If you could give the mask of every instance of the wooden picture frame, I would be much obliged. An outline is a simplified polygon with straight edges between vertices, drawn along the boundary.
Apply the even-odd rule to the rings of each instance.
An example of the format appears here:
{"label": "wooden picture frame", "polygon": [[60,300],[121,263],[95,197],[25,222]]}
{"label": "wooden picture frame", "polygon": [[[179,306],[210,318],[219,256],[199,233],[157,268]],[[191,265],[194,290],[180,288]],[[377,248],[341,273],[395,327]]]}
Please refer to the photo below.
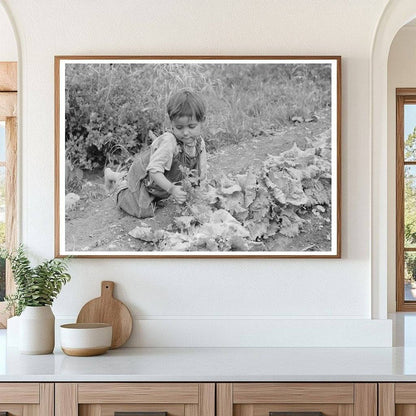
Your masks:
{"label": "wooden picture frame", "polygon": [[[341,57],[334,56],[55,56],[55,256],[71,255],[76,257],[207,258],[339,258],[341,254]],[[184,179],[178,182],[156,182],[154,175],[161,169],[167,178],[177,160],[179,165],[188,164],[195,170],[179,169]],[[147,199],[150,195],[153,217],[138,218],[145,210],[141,207],[143,187]],[[189,153],[178,129],[194,130]],[[155,151],[163,152],[164,168],[149,163],[148,154],[155,164]],[[168,102],[177,105],[181,99],[181,106],[175,116],[166,111]],[[141,159],[141,177],[131,165]],[[140,208],[123,207],[132,197]],[[204,175],[206,153],[208,173]],[[155,198],[155,185],[161,186]],[[183,126],[174,123],[187,119]]]}

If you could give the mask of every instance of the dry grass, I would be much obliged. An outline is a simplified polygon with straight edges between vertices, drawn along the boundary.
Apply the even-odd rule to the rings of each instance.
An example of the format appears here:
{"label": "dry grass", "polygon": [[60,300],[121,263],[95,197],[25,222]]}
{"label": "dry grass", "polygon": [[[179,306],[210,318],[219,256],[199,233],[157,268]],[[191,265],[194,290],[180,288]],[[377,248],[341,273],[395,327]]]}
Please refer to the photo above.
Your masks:
{"label": "dry grass", "polygon": [[183,88],[192,88],[202,95],[207,105],[207,118],[204,135],[210,151],[225,145],[280,129],[289,124],[293,116],[307,117],[322,109],[331,105],[331,69],[329,64],[182,64],[92,64],[86,65],[74,64],[67,67],[66,77],[68,98],[66,108],[67,156],[71,163],[84,169],[102,168],[106,165],[120,163],[148,143],[148,129],[154,130],[156,134],[161,133],[167,125],[166,104],[173,91]]}

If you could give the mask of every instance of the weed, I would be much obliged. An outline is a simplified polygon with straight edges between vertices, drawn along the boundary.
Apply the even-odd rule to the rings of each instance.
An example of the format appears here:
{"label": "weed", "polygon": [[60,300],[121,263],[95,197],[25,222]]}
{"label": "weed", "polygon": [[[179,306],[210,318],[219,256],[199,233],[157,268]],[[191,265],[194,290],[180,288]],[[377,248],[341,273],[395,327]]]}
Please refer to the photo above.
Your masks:
{"label": "weed", "polygon": [[91,170],[108,166],[126,165],[133,156],[148,144],[148,130],[160,135],[168,126],[166,104],[172,92],[181,88],[192,88],[202,95],[207,105],[207,119],[205,125],[204,137],[210,152],[230,143],[237,143],[243,139],[258,135],[265,130],[278,129],[288,124],[292,117],[307,117],[331,105],[331,71],[329,65],[317,64],[189,64],[185,63],[149,64],[119,64],[69,64],[66,69],[66,156],[73,165],[84,170]]}

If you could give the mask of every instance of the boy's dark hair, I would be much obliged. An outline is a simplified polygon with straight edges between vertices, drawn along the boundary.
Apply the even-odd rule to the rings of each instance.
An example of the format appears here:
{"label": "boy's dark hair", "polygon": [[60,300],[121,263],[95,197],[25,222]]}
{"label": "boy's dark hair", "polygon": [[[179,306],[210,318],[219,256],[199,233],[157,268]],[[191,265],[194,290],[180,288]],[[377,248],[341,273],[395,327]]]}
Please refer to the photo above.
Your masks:
{"label": "boy's dark hair", "polygon": [[184,89],[177,92],[171,95],[168,102],[167,106],[167,110],[170,120],[180,117],[194,117],[199,122],[204,121],[206,109],[205,104],[201,97],[196,93],[188,89]]}

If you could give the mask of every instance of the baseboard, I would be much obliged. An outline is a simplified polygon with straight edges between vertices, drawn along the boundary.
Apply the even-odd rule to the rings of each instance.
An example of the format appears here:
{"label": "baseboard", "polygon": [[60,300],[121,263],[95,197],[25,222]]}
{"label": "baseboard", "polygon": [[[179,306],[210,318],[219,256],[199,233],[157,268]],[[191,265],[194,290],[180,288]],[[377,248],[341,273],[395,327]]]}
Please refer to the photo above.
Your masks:
{"label": "baseboard", "polygon": [[[141,317],[134,320],[133,331],[129,340],[124,346],[129,347],[392,347],[392,320],[352,319],[241,319],[208,319],[204,318],[196,319],[159,318],[157,319]],[[57,317],[57,324],[71,322],[72,318],[64,317]]]}

